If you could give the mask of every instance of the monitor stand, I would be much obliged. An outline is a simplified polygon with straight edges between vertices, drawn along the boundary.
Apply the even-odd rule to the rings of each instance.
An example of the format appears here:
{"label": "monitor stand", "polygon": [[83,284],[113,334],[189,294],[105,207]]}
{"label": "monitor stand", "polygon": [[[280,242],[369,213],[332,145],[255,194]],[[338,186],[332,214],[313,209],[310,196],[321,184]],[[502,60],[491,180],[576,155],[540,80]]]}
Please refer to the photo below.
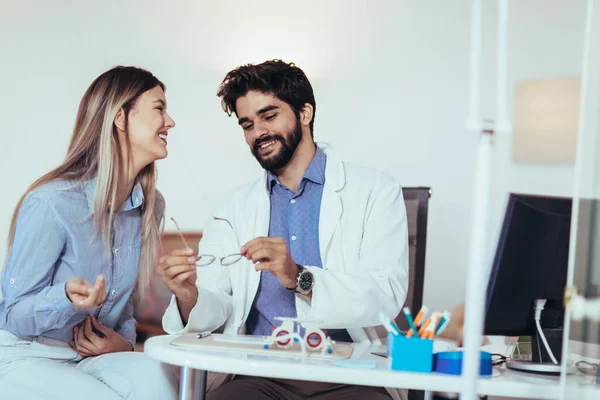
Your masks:
{"label": "monitor stand", "polygon": [[[544,362],[544,363],[529,361],[507,360],[506,365],[507,368],[523,372],[542,374],[551,375],[559,375],[561,372],[561,365],[557,364]],[[576,368],[572,366],[566,366],[566,374],[572,374],[576,372]]]}

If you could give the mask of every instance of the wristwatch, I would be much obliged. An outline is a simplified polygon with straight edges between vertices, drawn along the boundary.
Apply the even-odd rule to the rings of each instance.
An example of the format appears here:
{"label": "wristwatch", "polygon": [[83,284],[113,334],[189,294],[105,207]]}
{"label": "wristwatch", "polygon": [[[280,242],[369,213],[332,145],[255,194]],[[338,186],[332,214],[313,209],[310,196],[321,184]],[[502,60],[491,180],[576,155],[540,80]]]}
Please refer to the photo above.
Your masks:
{"label": "wristwatch", "polygon": [[314,284],[314,276],[309,270],[298,264],[297,265],[299,269],[299,274],[297,280],[296,287],[291,288],[287,288],[288,290],[296,292],[301,294],[306,295],[311,292]]}

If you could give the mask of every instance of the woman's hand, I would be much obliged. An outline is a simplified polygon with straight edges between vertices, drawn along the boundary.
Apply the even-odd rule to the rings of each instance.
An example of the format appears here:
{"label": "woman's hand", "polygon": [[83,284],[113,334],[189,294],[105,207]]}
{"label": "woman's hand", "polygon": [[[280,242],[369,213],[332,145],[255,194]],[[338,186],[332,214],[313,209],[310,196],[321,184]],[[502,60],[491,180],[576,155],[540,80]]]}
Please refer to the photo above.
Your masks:
{"label": "woman's hand", "polygon": [[108,353],[126,351],[133,351],[132,345],[125,339],[115,331],[99,323],[94,317],[88,316],[82,324],[74,328],[74,340],[70,342],[71,347],[75,349],[81,356],[95,356]]}
{"label": "woman's hand", "polygon": [[93,286],[88,282],[79,278],[70,278],[65,285],[65,291],[70,301],[79,309],[85,310],[100,306],[103,304],[106,298],[106,283],[102,273],[96,277],[96,282]]}

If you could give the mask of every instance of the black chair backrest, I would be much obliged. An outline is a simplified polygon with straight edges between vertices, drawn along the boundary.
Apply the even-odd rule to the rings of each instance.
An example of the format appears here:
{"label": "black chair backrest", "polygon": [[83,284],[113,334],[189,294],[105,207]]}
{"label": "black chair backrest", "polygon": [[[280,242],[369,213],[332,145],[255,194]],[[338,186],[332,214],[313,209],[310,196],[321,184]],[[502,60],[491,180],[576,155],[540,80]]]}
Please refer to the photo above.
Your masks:
{"label": "black chair backrest", "polygon": [[[414,317],[422,305],[425,270],[426,242],[427,234],[428,203],[432,192],[430,187],[404,187],[403,192],[407,215],[409,254],[409,288],[404,306],[409,306]],[[402,331],[409,328],[406,319],[401,312],[395,320]]]}

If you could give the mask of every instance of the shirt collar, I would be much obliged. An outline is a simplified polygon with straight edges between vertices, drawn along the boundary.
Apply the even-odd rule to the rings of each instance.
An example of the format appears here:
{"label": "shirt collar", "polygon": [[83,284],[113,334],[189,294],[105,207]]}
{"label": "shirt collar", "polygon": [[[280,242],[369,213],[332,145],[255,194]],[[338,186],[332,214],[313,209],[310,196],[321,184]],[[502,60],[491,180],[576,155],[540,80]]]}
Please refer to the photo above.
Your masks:
{"label": "shirt collar", "polygon": [[[123,204],[119,211],[128,211],[143,205],[145,199],[142,186],[137,178],[134,185],[130,195]],[[94,212],[94,202],[96,190],[97,182],[97,177],[95,177],[89,180],[88,180],[83,183],[84,189],[86,196],[89,209],[91,214],[95,213]]]}
{"label": "shirt collar", "polygon": [[[315,154],[303,176],[302,180],[306,179],[318,184],[323,185],[325,181],[326,155],[318,146],[315,153]],[[280,184],[278,179],[271,171],[267,171],[267,190],[270,194],[275,183]]]}

